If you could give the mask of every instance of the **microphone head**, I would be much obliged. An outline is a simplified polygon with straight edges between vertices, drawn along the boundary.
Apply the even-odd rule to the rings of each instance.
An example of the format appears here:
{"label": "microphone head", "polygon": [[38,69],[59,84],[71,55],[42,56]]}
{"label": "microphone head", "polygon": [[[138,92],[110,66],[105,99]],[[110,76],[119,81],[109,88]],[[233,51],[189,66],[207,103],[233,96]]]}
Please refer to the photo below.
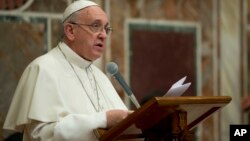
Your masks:
{"label": "microphone head", "polygon": [[107,72],[111,75],[115,75],[118,71],[118,67],[116,63],[112,62],[109,62],[106,66],[106,68]]}

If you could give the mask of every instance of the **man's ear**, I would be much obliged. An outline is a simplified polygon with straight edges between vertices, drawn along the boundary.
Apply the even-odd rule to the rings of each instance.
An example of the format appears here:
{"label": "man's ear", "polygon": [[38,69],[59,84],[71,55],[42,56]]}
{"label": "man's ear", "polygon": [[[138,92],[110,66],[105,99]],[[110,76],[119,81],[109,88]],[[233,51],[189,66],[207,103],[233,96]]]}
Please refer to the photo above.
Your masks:
{"label": "man's ear", "polygon": [[69,40],[74,40],[75,38],[73,25],[65,23],[67,24],[64,26],[64,31],[65,35],[68,39]]}

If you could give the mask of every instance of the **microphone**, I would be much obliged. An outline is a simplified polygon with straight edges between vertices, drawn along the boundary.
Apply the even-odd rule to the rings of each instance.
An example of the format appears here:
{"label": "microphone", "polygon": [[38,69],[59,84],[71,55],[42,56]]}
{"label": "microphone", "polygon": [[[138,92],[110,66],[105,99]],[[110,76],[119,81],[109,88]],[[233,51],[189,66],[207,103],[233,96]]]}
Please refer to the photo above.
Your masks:
{"label": "microphone", "polygon": [[113,62],[109,62],[106,66],[106,69],[109,74],[113,76],[114,76],[114,77],[119,83],[125,91],[129,97],[130,99],[137,108],[140,108],[140,104],[138,102],[136,98],[127,84],[120,73],[119,73],[117,64]]}

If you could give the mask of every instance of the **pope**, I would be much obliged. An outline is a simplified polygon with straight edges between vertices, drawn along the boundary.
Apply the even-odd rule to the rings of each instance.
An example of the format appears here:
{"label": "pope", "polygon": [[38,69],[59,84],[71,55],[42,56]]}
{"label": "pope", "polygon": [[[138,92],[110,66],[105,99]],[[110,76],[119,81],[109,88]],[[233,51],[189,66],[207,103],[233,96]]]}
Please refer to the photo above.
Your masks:
{"label": "pope", "polygon": [[94,2],[86,0],[77,0],[68,6],[64,12],[62,22],[64,34],[62,39],[57,46],[47,53],[33,60],[25,69],[20,79],[10,106],[4,125],[5,129],[18,131],[23,133],[23,141],[85,141],[94,141],[97,139],[92,131],[97,128],[109,128],[114,126],[129,115],[132,112],[128,110],[105,74],[92,63],[101,56],[106,48],[105,42],[112,29],[108,20],[106,13]]}

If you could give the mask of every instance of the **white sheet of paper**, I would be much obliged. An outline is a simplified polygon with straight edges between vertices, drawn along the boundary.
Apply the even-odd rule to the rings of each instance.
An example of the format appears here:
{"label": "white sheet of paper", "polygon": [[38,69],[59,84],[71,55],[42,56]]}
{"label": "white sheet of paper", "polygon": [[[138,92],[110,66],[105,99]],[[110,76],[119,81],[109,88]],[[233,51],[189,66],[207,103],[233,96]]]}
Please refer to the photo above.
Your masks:
{"label": "white sheet of paper", "polygon": [[170,89],[168,91],[164,96],[180,96],[190,87],[191,83],[191,82],[183,84],[186,79],[186,76],[184,77],[172,85]]}
{"label": "white sheet of paper", "polygon": [[184,77],[172,85],[170,89],[173,88],[179,87],[179,86],[183,85],[184,81],[186,80],[186,76]]}

